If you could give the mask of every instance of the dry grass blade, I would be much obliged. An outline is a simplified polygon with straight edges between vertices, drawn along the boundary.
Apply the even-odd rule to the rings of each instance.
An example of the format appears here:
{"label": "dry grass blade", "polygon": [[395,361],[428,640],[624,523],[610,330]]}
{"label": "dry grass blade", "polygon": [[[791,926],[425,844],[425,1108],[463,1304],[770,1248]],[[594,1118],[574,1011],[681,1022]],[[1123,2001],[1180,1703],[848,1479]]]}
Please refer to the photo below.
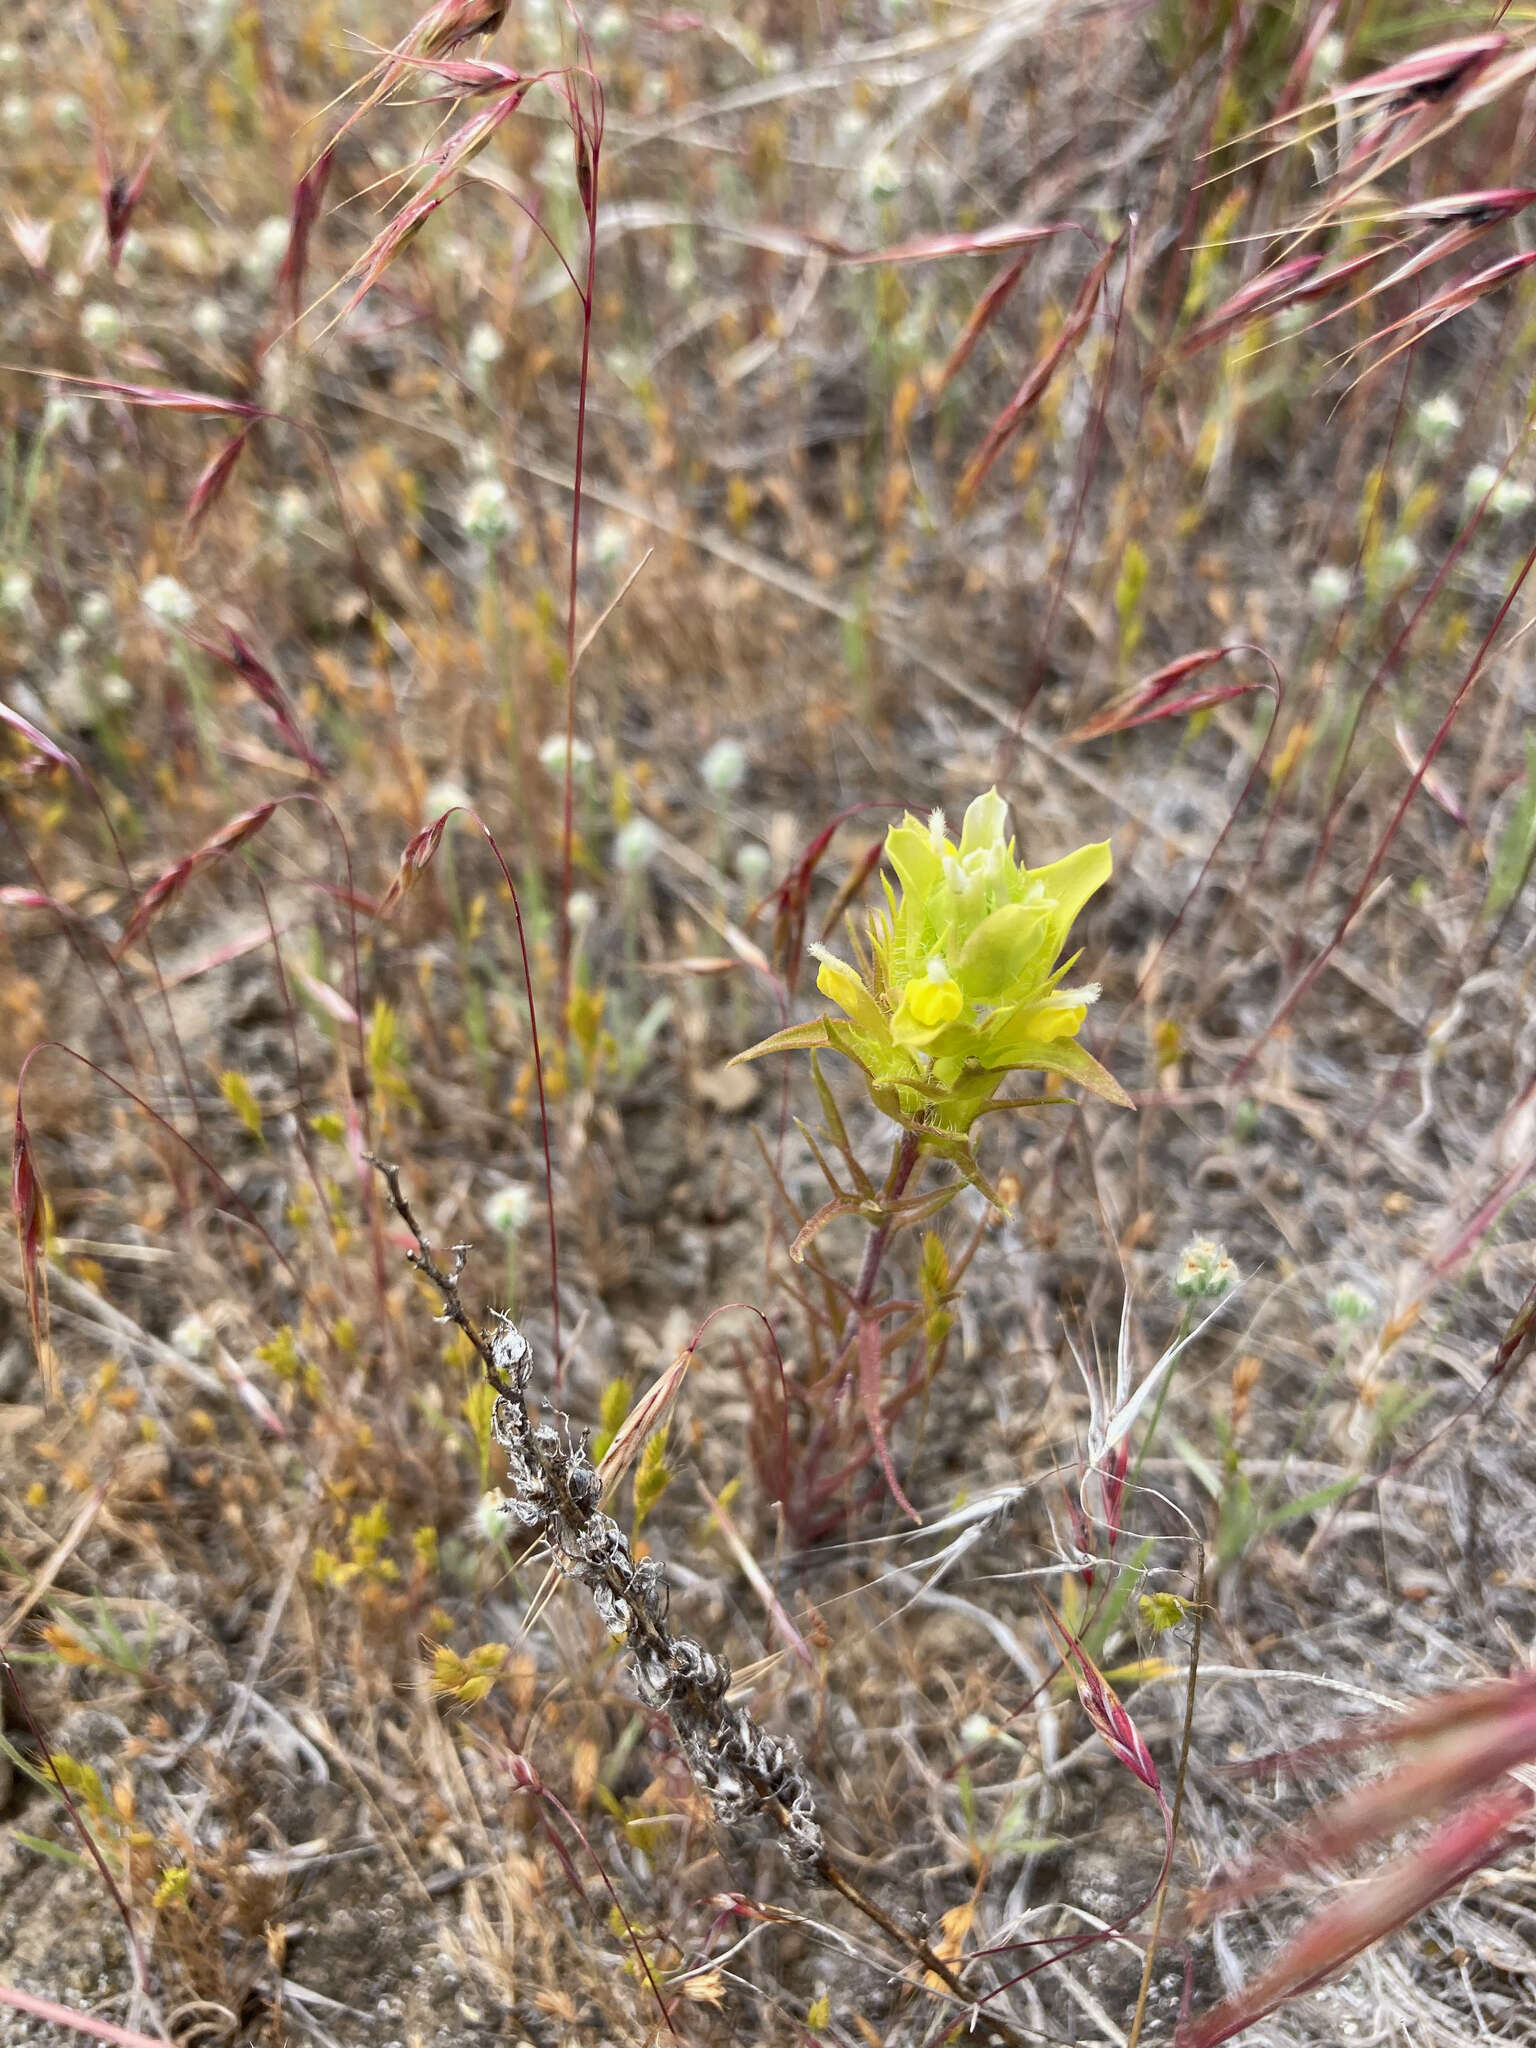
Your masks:
{"label": "dry grass blade", "polygon": [[85,772],[77,758],[25,717],[0,701],[0,721],[16,732],[32,746],[38,754],[52,764],[63,768],[82,783],[86,782]]}
{"label": "dry grass blade", "polygon": [[1309,1920],[1273,1963],[1239,1993],[1178,2033],[1178,2048],[1217,2048],[1282,2004],[1321,1983],[1369,1947],[1395,1931],[1511,1847],[1534,1805],[1527,1788],[1513,1784],[1442,1823],[1422,1844],[1373,1879],[1333,1893],[1326,1907]]}
{"label": "dry grass blade", "polygon": [[12,1986],[0,1984],[0,2004],[63,2030],[113,2044],[113,2048],[170,2048],[164,2037],[151,2036],[47,1999],[41,1998]]}
{"label": "dry grass blade", "polygon": [[916,1524],[921,1525],[921,1518],[907,1497],[898,1480],[885,1430],[881,1385],[881,1370],[884,1349],[881,1331],[881,1315],[874,1313],[859,1313],[857,1329],[858,1386],[861,1406],[888,1490],[898,1507]]}
{"label": "dry grass blade", "polygon": [[46,1205],[34,1165],[30,1135],[18,1101],[14,1122],[11,1191],[13,1215],[17,1229],[28,1321],[47,1399],[57,1400],[59,1389],[57,1365],[50,1337],[48,1283],[44,1253],[46,1236]]}
{"label": "dry grass blade", "polygon": [[98,134],[96,142],[96,154],[109,266],[113,271],[117,270],[137,205],[144,191],[169,114],[163,117],[137,169],[131,177],[114,173],[104,139]]}
{"label": "dry grass blade", "polygon": [[164,871],[142,893],[131,914],[116,951],[121,958],[169,904],[175,901],[192,879],[241,846],[263,829],[283,800],[277,799],[264,802],[228,821],[202,845]]}
{"label": "dry grass blade", "polygon": [[300,729],[292,706],[280,683],[236,629],[226,624],[224,646],[194,633],[189,635],[204,652],[228,666],[246,682],[258,700],[270,714],[281,736],[290,749],[318,779],[328,772]]}
{"label": "dry grass blade", "polygon": [[290,321],[296,322],[300,316],[310,239],[335,162],[335,143],[327,147],[295,184],[291,205],[289,238],[277,276],[277,289],[287,307]]}
{"label": "dry grass blade", "polygon": [[1528,1676],[1448,1695],[1322,1747],[1338,1754],[1379,1742],[1399,1747],[1423,1745],[1423,1753],[1332,1803],[1298,1831],[1200,1895],[1191,1907],[1197,1919],[1244,1901],[1297,1869],[1336,1859],[1481,1792],[1511,1770],[1536,1760],[1536,1676]]}
{"label": "dry grass blade", "polygon": [[1218,647],[1198,650],[1158,669],[1118,702],[1066,735],[1062,744],[1078,744],[1132,728],[1162,718],[1187,714],[1262,689],[1274,690],[1272,683],[1241,682],[1227,685],[1209,686],[1176,696],[1172,694],[1186,677],[1196,674],[1235,653],[1249,651],[1243,647]]}
{"label": "dry grass blade", "polygon": [[1122,238],[1116,238],[1085,278],[1057,336],[1039,356],[1009,402],[996,419],[961,477],[955,493],[958,508],[966,506],[1002,451],[1049,386],[1058,368],[1076,349],[1086,333],[1110,267],[1122,244]]}
{"label": "dry grass blade", "polygon": [[247,445],[251,429],[248,425],[238,430],[211,459],[197,478],[189,500],[184,524],[187,538],[193,537],[222,495]]}

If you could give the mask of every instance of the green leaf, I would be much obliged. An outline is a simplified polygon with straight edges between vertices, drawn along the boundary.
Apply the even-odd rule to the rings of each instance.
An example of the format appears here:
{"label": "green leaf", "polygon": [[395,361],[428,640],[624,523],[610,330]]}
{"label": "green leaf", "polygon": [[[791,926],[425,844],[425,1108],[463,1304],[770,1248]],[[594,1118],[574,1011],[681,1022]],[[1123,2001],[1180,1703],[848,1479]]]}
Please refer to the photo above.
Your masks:
{"label": "green leaf", "polygon": [[1258,1526],[1256,1534],[1265,1535],[1281,1527],[1332,1505],[1359,1484],[1359,1474],[1348,1474],[1294,1500],[1267,1514]]}
{"label": "green leaf", "polygon": [[1068,1037],[1035,1045],[1020,1044],[1012,1048],[1011,1064],[1020,1069],[1060,1074],[1074,1080],[1102,1099],[1116,1106],[1134,1108],[1134,1103],[1115,1078],[1076,1041]]}
{"label": "green leaf", "polygon": [[18,1829],[9,1830],[11,1840],[39,1855],[67,1865],[83,1866],[86,1858],[80,1853],[66,1848],[61,1845]]}
{"label": "green leaf", "polygon": [[1536,855],[1536,735],[1525,739],[1526,769],[1524,786],[1504,827],[1491,863],[1488,888],[1483,913],[1485,918],[1495,919],[1514,901],[1529,873]]}
{"label": "green leaf", "polygon": [[772,1053],[823,1048],[831,1044],[827,1018],[817,1018],[798,1025],[788,1027],[734,1056],[728,1064],[734,1066]]}

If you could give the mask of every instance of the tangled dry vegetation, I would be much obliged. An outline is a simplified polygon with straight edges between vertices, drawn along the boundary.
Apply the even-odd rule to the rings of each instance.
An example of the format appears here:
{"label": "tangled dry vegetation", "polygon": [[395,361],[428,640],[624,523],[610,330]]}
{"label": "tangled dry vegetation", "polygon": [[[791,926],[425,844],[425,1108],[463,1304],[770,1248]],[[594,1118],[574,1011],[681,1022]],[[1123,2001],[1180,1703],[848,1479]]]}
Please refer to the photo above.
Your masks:
{"label": "tangled dry vegetation", "polygon": [[[1172,2042],[1536,2041],[1536,1873],[1529,1808],[1536,1476],[1530,1372],[1536,1155],[1536,689],[1523,651],[1533,530],[1529,145],[1536,45],[1525,17],[1340,0],[1293,8],[1023,0],[564,12],[551,2],[15,0],[0,13],[0,671],[4,1066],[13,1107],[19,1255],[0,1282],[0,2040],[236,2044]],[[1073,931],[1101,997],[1081,1036],[1129,1097],[985,1116],[976,1151],[912,1159],[846,1060],[728,1061],[817,1006],[805,949],[871,900],[887,825],[998,784],[1030,863],[1107,840],[1116,870]],[[516,1316],[535,1368],[509,1377],[492,1310]]]}

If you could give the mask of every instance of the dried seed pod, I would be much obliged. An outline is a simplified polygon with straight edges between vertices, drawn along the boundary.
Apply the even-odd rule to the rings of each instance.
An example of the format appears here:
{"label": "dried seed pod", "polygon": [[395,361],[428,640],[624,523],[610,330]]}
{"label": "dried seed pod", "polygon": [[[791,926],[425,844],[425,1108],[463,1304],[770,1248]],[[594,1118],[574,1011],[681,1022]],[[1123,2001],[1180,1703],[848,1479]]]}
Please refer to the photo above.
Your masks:
{"label": "dried seed pod", "polygon": [[533,1356],[530,1344],[517,1325],[505,1316],[497,1316],[500,1326],[489,1343],[493,1368],[522,1393],[532,1378]]}

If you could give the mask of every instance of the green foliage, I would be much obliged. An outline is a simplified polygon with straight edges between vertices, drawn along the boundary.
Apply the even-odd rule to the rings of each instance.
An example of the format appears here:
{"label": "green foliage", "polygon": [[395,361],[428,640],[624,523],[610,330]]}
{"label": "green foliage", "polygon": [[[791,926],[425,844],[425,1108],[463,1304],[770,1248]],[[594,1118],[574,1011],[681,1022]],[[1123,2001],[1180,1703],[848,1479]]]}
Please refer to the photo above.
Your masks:
{"label": "green foliage", "polygon": [[1119,649],[1122,662],[1130,662],[1143,635],[1142,603],[1150,567],[1149,558],[1138,542],[1132,539],[1126,546],[1114,594],[1114,604],[1119,627]]}
{"label": "green foliage", "polygon": [[609,1382],[603,1390],[599,1410],[599,1427],[591,1448],[593,1461],[600,1463],[611,1447],[629,1411],[633,1396],[632,1382],[621,1376]]}
{"label": "green foliage", "polygon": [[665,1425],[647,1440],[637,1462],[634,1479],[634,1513],[633,1533],[637,1538],[645,1521],[672,1480],[673,1474],[666,1462],[667,1432]]}
{"label": "green foliage", "polygon": [[263,1139],[263,1113],[247,1077],[234,1070],[227,1070],[221,1074],[219,1085],[222,1096],[251,1136],[259,1142]]}
{"label": "green foliage", "polygon": [[496,1399],[495,1389],[483,1378],[475,1382],[461,1403],[461,1411],[468,1420],[479,1458],[479,1481],[482,1492],[488,1487],[494,1439],[492,1425]]}
{"label": "green foliage", "polygon": [[970,804],[958,843],[948,839],[940,812],[925,825],[909,814],[887,834],[886,855],[900,887],[886,883],[887,911],[872,914],[857,969],[819,947],[818,989],[845,1013],[785,1030],[737,1057],[750,1059],[771,1051],[832,1047],[853,1061],[864,1074],[877,1107],[936,1151],[965,1158],[973,1124],[993,1103],[1005,1075],[1021,1068],[1074,1079],[1111,1102],[1129,1103],[1119,1085],[1075,1040],[1097,988],[1060,986],[1074,959],[1060,960],[1071,925],[1085,902],[1109,878],[1111,859],[1107,844],[1087,846],[1040,870],[1026,869],[1005,833],[1006,804],[994,789]]}
{"label": "green foliage", "polygon": [[1488,920],[1499,918],[1523,888],[1536,861],[1536,735],[1525,736],[1526,769],[1524,779],[1493,854],[1483,914]]}

